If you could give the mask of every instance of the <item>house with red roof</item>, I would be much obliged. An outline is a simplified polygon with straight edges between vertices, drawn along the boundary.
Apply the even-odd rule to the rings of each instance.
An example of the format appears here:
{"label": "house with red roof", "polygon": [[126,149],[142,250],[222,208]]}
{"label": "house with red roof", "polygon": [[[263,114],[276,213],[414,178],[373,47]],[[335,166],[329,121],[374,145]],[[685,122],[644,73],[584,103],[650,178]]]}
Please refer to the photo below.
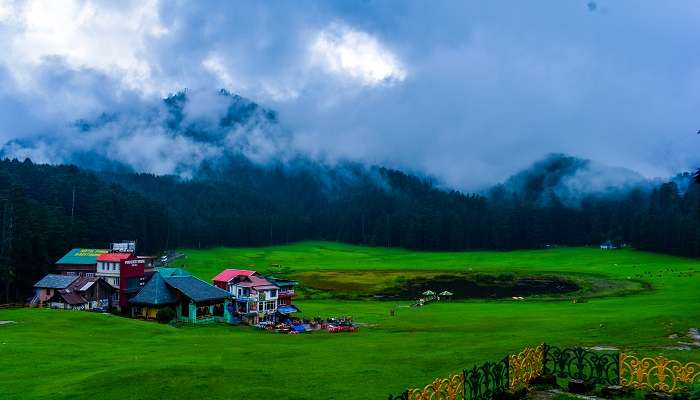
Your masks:
{"label": "house with red roof", "polygon": [[96,272],[94,276],[101,277],[114,287],[118,289],[120,286],[120,267],[122,262],[136,258],[133,252],[108,252],[98,256],[96,260]]}
{"label": "house with red roof", "polygon": [[226,269],[213,278],[213,283],[218,287],[225,290],[229,291],[229,286],[235,278],[242,276],[250,276],[258,274],[256,271],[239,269]]}
{"label": "house with red roof", "polygon": [[[226,269],[212,279],[215,285],[231,293],[233,300],[233,314],[241,319],[244,323],[256,324],[262,321],[275,321],[279,316],[280,287],[273,281],[252,270]],[[284,311],[288,314],[299,310],[286,300]],[[285,281],[285,289],[288,283],[293,281]]]}

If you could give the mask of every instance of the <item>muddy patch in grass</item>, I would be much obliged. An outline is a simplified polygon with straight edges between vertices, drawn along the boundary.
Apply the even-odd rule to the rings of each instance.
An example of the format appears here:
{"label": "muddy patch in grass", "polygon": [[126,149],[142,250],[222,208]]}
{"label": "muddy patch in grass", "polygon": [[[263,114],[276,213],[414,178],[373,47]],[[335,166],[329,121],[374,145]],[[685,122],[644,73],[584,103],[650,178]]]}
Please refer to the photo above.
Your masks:
{"label": "muddy patch in grass", "polygon": [[452,292],[452,299],[498,299],[516,297],[526,297],[536,295],[557,295],[575,292],[580,289],[579,285],[572,280],[555,276],[520,276],[506,273],[497,275],[477,274],[461,274],[439,275],[431,277],[412,278],[394,287],[386,289],[383,294],[388,298],[401,299],[415,299],[421,297],[421,294],[429,290],[438,293],[445,291]]}
{"label": "muddy patch in grass", "polygon": [[586,298],[628,295],[650,290],[646,282],[632,279],[612,279],[601,275],[568,273],[564,274],[548,273],[532,273],[528,274],[509,272],[487,273],[471,271],[445,271],[410,269],[395,270],[322,270],[298,272],[290,276],[300,282],[297,292],[303,299],[364,299],[368,298],[383,299],[406,299],[415,300],[425,291],[429,290],[439,293],[446,291],[454,293],[453,299],[496,299],[535,296],[540,299],[563,300],[573,299],[576,303],[584,303]]}

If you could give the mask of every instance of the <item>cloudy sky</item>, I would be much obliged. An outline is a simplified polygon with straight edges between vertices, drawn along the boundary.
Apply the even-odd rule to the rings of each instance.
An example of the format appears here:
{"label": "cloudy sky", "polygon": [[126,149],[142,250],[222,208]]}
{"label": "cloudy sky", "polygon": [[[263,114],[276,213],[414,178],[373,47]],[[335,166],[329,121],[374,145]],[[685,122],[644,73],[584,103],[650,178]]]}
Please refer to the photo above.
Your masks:
{"label": "cloudy sky", "polygon": [[[281,124],[292,136],[285,145],[300,153],[328,161],[350,159],[427,173],[458,189],[475,189],[500,180],[552,152],[566,153],[613,166],[630,168],[650,177],[665,176],[699,165],[700,159],[700,55],[700,4],[694,1],[580,0],[521,1],[269,1],[265,2],[197,1],[0,1],[0,142],[52,136],[51,144],[27,154],[41,161],[60,162],[68,147],[93,142],[64,129],[68,122],[105,112],[143,108],[184,87],[196,92],[225,88],[278,111]],[[108,145],[121,149],[116,156],[125,157],[142,147],[134,161],[143,170],[169,174],[180,160],[152,161],[154,145],[187,149],[190,143],[147,128],[124,137],[116,127]],[[216,149],[169,152],[167,156],[188,159],[218,154]]]}

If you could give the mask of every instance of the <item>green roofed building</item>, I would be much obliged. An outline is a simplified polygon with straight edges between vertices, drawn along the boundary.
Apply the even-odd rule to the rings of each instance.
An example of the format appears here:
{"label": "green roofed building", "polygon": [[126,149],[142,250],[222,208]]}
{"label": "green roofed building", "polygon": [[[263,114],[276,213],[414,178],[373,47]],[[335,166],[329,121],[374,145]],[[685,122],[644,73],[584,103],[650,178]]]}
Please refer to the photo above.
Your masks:
{"label": "green roofed building", "polygon": [[109,251],[105,249],[92,249],[74,248],[56,262],[56,271],[62,275],[71,275],[94,276],[96,271],[97,257]]}

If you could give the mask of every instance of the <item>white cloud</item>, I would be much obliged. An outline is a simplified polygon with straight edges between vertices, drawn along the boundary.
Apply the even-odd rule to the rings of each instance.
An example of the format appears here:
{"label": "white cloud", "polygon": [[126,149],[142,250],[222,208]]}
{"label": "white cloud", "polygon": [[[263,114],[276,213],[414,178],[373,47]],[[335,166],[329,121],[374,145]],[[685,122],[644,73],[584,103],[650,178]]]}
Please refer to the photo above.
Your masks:
{"label": "white cloud", "polygon": [[148,93],[159,92],[162,86],[153,78],[153,65],[149,62],[147,44],[149,40],[168,34],[168,29],[161,24],[158,11],[158,3],[154,0],[143,1],[137,4],[121,4],[113,6],[91,1],[69,0],[54,0],[50,1],[32,0],[27,2],[3,3],[1,15],[13,15],[6,28],[0,48],[7,55],[3,61],[18,82],[27,86],[32,86],[32,69],[51,57],[59,57],[71,68],[91,68],[121,81],[126,87]]}
{"label": "white cloud", "polygon": [[408,74],[396,56],[386,48],[374,37],[364,32],[356,30],[344,25],[332,24],[330,26],[318,33],[311,44],[310,51],[311,64],[319,66],[331,73],[360,81],[364,85],[373,86],[389,82],[403,81]]}

